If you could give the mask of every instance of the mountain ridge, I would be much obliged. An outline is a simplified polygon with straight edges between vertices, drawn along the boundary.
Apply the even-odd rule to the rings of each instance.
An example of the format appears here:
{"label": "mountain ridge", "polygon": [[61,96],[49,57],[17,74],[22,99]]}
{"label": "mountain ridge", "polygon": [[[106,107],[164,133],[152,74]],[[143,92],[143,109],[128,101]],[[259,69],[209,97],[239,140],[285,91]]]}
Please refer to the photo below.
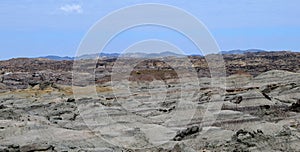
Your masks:
{"label": "mountain ridge", "polygon": [[[143,58],[148,58],[167,57],[171,56],[178,57],[182,57],[186,55],[182,54],[179,54],[168,51],[164,51],[166,52],[154,53],[147,53],[139,52],[122,54],[118,53],[100,53],[99,57],[115,57],[113,58],[120,57],[124,57]],[[60,61],[65,60],[84,59],[91,59],[96,57],[98,55],[96,54],[86,54],[77,57],[73,57],[65,56],[64,57],[60,56],[52,55],[37,57],[38,58],[48,59],[53,60]],[[237,49],[236,50],[222,51],[219,52],[223,55],[231,55],[229,54],[237,55],[241,54],[240,55],[248,53],[254,53],[269,52],[273,52],[260,49],[249,49],[245,50]],[[193,54],[189,55],[186,56],[202,56],[204,55],[196,54]]]}

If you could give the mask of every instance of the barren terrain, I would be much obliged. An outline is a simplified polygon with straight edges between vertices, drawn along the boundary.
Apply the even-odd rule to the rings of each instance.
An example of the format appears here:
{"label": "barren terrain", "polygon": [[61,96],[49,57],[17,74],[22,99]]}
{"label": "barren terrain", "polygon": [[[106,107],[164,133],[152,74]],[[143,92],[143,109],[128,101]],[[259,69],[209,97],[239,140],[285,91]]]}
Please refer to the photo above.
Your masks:
{"label": "barren terrain", "polygon": [[[80,73],[82,77],[72,87],[72,79],[73,61],[55,61],[43,59],[29,59],[23,58],[0,61],[0,151],[101,151],[105,152],[114,151],[145,151],[162,152],[167,151],[176,152],[185,151],[189,152],[208,151],[300,151],[300,53],[286,52],[262,52],[260,53],[249,53],[242,55],[224,55],[226,77],[221,77],[218,82],[225,85],[213,86],[209,69],[204,57],[196,56],[188,56],[196,73],[197,79],[187,74],[184,78],[179,75],[178,70],[185,66],[182,58],[169,57],[164,60],[176,61],[177,66],[173,67],[157,59],[146,59],[133,68],[128,79],[122,79],[121,75],[112,75],[113,68],[116,58],[100,58],[95,65],[92,60],[82,60],[84,72]],[[90,80],[91,75],[95,75],[94,81],[89,81],[87,85],[86,80]],[[124,60],[130,63],[133,59]]]}

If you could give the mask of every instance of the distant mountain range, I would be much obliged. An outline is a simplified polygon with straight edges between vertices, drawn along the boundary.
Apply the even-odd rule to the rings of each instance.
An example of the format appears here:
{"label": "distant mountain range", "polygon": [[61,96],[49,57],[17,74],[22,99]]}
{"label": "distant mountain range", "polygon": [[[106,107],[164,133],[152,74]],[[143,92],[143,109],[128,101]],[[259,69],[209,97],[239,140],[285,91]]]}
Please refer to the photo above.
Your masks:
{"label": "distant mountain range", "polygon": [[[45,56],[39,57],[37,58],[42,58],[47,59],[60,61],[65,60],[73,60],[76,58],[74,57],[70,57],[66,56],[64,57],[51,55],[49,56]],[[115,53],[100,53],[100,57],[117,57],[121,54]],[[86,54],[88,55],[83,55],[78,57],[77,59],[90,59],[95,57],[97,55],[95,54]]]}
{"label": "distant mountain range", "polygon": [[43,58],[47,59],[60,61],[65,60],[74,60],[74,57],[69,57],[67,56],[63,57],[51,55],[47,56],[39,57],[37,58]]}
{"label": "distant mountain range", "polygon": [[[99,57],[119,57],[120,54],[118,53],[100,53]],[[79,59],[92,59],[96,57],[97,56],[99,55],[97,54],[85,54],[87,55],[83,55],[76,58]]]}
{"label": "distant mountain range", "polygon": [[152,58],[167,57],[183,57],[186,55],[180,54],[175,53],[167,51],[166,52],[156,53],[138,53],[140,52],[134,53],[128,53],[120,55],[122,57],[140,58]]}
{"label": "distant mountain range", "polygon": [[[181,57],[185,56],[185,55],[173,53],[174,52],[165,51],[167,52],[155,53],[142,53],[136,52],[138,53],[128,53],[124,54],[114,53],[100,53],[99,57],[119,57],[119,56],[123,57],[140,58],[153,58],[174,56],[175,57]],[[52,56],[48,56],[38,57],[39,58],[43,58],[47,59],[60,61],[63,60],[74,60],[75,58],[76,57],[64,57],[56,56],[50,55]],[[96,55],[97,57],[97,54],[86,54],[88,55],[83,55],[76,58],[76,59],[90,59],[95,58]]]}
{"label": "distant mountain range", "polygon": [[[167,52],[155,53],[138,53],[140,52],[134,53],[128,53],[124,54],[114,53],[100,53],[99,57],[117,57],[121,56],[124,57],[143,58],[148,58],[167,57],[171,56],[176,57],[182,57],[185,55],[181,54],[177,54],[172,52],[166,51]],[[221,54],[242,54],[249,53],[262,52],[266,52],[268,51],[257,49],[239,50],[238,48],[238,50],[222,51],[221,50]],[[73,60],[76,58],[74,57],[69,57],[67,56],[63,57],[51,55],[50,56],[46,56],[40,57],[38,58],[43,58],[47,59],[60,61],[63,60]],[[83,55],[78,57],[77,59],[90,59],[95,57],[97,55],[95,54],[86,54],[88,55]],[[193,55],[196,56],[200,56],[198,55]]]}
{"label": "distant mountain range", "polygon": [[250,53],[263,52],[267,52],[267,51],[259,49],[254,49],[242,50],[238,49],[238,50],[222,51],[221,50],[221,54],[241,54]]}

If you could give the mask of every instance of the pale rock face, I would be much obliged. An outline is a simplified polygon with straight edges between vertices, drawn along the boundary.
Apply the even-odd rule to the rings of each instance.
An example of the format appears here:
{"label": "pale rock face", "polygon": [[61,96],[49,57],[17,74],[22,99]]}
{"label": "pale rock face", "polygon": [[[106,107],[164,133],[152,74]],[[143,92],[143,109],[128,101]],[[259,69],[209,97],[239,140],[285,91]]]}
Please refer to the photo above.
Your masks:
{"label": "pale rock face", "polygon": [[[212,126],[205,126],[208,122],[202,122],[207,107],[213,99],[213,93],[209,88],[200,90],[193,100],[194,105],[189,105],[197,108],[192,118],[184,117],[176,119],[171,123],[166,123],[173,115],[192,111],[188,105],[178,108],[178,93],[180,86],[175,84],[170,89],[160,81],[155,81],[148,83],[136,84],[130,88],[134,93],[118,99],[109,98],[111,92],[99,92],[100,99],[89,98],[76,100],[64,95],[63,88],[68,86],[60,86],[60,89],[48,87],[48,92],[43,92],[39,88],[35,88],[0,94],[1,102],[0,112],[1,116],[0,124],[1,146],[2,150],[12,151],[16,150],[25,151],[35,150],[44,151],[80,150],[95,151],[120,151],[124,149],[146,149],[151,151],[170,150],[193,151],[206,149],[206,150],[229,151],[241,149],[247,149],[251,151],[262,150],[277,150],[287,148],[291,150],[299,150],[299,139],[295,136],[299,134],[300,126],[299,113],[292,111],[295,109],[300,86],[298,74],[281,71],[266,72],[252,79],[245,86],[235,87],[235,91],[226,93],[221,111],[213,113],[216,119]],[[243,97],[239,105],[229,102],[237,96]],[[275,81],[279,75],[289,76],[276,85]],[[230,80],[237,81],[244,80],[244,78],[232,76]],[[265,92],[271,97],[271,101],[262,96],[261,92]],[[276,143],[286,142],[285,138],[289,139],[288,147]],[[135,105],[128,105],[132,99],[136,100]],[[183,126],[180,122],[185,122],[185,119],[191,120]],[[266,77],[268,81],[263,81],[262,77]],[[201,79],[203,83],[210,80]],[[130,109],[122,109],[121,105]],[[289,135],[284,129],[288,129]]]}
{"label": "pale rock face", "polygon": [[[181,151],[194,152],[203,150],[210,151],[300,151],[300,116],[299,112],[300,106],[300,77],[299,73],[277,70],[269,70],[265,72],[250,71],[249,73],[238,73],[227,77],[223,77],[218,80],[222,88],[211,87],[211,78],[207,77],[190,80],[187,73],[184,78],[180,79],[167,73],[167,79],[154,79],[150,81],[135,81],[125,80],[114,83],[107,82],[109,72],[103,71],[97,76],[98,86],[85,85],[79,86],[70,86],[72,78],[69,72],[38,67],[38,71],[32,72],[27,71],[23,72],[14,71],[10,74],[3,75],[4,81],[0,85],[0,151],[122,151],[154,152],[171,151]],[[266,58],[250,55],[246,56],[253,59],[245,65],[270,61]],[[245,55],[228,56],[238,65],[245,66],[244,59]],[[58,65],[52,61],[42,60],[34,60],[34,64],[49,62],[53,65]],[[83,81],[89,78],[89,73],[80,73],[84,76],[78,81]],[[101,68],[111,67],[112,61],[107,59],[107,66]],[[82,91],[73,94],[72,89]],[[24,64],[30,60],[19,60]],[[201,60],[192,59],[198,64]],[[59,66],[58,69],[68,68]],[[271,56],[267,54],[259,54],[265,56]],[[2,65],[9,66],[6,62]],[[16,66],[16,71],[21,67]],[[93,94],[94,90],[98,94]]]}

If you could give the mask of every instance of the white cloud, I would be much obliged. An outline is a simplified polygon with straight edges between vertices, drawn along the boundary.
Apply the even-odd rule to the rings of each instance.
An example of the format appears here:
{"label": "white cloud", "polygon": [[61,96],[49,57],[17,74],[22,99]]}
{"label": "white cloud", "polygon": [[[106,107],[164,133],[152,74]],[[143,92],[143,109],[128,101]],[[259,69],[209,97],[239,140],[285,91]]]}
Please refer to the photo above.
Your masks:
{"label": "white cloud", "polygon": [[61,10],[67,13],[82,13],[83,11],[81,5],[75,4],[67,4],[62,6],[61,5],[60,10]]}

